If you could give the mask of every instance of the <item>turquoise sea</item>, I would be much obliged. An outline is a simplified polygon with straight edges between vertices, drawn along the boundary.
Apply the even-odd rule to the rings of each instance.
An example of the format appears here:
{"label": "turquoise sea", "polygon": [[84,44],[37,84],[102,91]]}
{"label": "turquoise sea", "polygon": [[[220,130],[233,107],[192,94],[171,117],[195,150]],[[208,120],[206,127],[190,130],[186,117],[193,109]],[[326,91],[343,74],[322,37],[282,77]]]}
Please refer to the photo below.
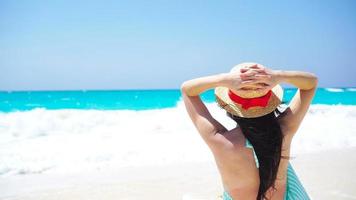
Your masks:
{"label": "turquoise sea", "polygon": [[[111,110],[121,110],[125,109],[132,110],[138,110],[157,109],[175,107],[180,100],[181,94],[179,89],[163,89],[161,90],[91,90],[69,91],[0,91],[0,111],[6,112],[30,110],[35,108],[58,109],[62,109],[66,108],[73,109],[88,109]],[[332,105],[336,104],[349,105],[356,105],[356,88],[318,88],[315,98],[313,100],[312,104],[323,104]],[[284,91],[285,91],[283,101],[288,102],[296,92],[296,88],[285,88]],[[206,102],[214,102],[214,94],[212,89],[205,92],[201,95],[203,100]]]}

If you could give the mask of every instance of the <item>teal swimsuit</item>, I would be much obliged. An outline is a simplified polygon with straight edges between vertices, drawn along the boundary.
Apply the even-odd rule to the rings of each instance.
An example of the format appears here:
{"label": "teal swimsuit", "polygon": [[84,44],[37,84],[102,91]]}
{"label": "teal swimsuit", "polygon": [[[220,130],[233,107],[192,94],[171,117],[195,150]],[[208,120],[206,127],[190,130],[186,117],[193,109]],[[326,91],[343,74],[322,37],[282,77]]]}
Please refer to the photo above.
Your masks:
{"label": "teal swimsuit", "polygon": [[[287,174],[287,179],[286,190],[284,196],[284,200],[310,200],[310,198],[306,192],[299,179],[297,175],[291,165],[289,161],[288,163]],[[259,168],[259,162],[253,147],[251,143],[246,139],[246,143],[245,146],[249,148],[252,148],[253,151],[256,164],[256,167]],[[222,194],[223,200],[233,200],[232,198],[227,191],[224,191],[223,196]]]}

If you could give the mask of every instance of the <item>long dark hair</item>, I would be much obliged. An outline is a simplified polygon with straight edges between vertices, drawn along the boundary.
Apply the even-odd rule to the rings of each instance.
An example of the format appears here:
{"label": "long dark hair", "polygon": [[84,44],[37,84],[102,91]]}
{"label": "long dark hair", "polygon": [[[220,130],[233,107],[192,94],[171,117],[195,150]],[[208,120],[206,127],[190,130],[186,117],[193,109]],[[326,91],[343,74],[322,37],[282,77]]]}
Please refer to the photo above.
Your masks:
{"label": "long dark hair", "polygon": [[283,136],[278,120],[278,116],[282,113],[277,107],[273,112],[260,117],[254,118],[245,118],[239,117],[227,112],[227,115],[235,121],[236,121],[245,137],[250,141],[256,153],[257,157],[259,161],[259,171],[260,183],[258,195],[257,200],[267,199],[266,194],[267,190],[272,186],[275,190],[275,182],[281,157],[288,158],[281,156],[281,150],[282,146]]}

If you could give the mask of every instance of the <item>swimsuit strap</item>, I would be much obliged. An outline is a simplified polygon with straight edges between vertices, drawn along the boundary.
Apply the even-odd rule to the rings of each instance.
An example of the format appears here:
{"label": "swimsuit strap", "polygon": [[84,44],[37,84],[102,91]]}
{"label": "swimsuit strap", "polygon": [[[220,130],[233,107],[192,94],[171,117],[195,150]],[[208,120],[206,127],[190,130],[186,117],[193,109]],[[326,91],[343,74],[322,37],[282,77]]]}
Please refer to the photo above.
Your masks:
{"label": "swimsuit strap", "polygon": [[252,149],[253,150],[254,158],[256,163],[256,167],[259,168],[259,162],[256,154],[252,145],[248,139],[246,137],[245,141],[246,139],[245,146]]}

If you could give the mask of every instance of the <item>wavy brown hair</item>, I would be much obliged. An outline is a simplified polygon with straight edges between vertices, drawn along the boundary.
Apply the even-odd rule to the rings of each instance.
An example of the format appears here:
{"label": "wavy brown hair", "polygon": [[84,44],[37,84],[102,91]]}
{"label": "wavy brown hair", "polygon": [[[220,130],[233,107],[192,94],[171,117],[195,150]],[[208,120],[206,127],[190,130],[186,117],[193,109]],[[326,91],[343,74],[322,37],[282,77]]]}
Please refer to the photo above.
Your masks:
{"label": "wavy brown hair", "polygon": [[263,116],[255,118],[244,118],[236,116],[228,112],[226,114],[238,124],[241,129],[243,134],[250,142],[253,146],[259,161],[259,171],[260,183],[258,195],[256,200],[262,200],[267,199],[266,194],[268,188],[273,187],[275,190],[275,183],[277,175],[279,164],[281,158],[289,158],[281,156],[281,152],[283,137],[278,118],[282,113],[277,107],[273,112]]}

